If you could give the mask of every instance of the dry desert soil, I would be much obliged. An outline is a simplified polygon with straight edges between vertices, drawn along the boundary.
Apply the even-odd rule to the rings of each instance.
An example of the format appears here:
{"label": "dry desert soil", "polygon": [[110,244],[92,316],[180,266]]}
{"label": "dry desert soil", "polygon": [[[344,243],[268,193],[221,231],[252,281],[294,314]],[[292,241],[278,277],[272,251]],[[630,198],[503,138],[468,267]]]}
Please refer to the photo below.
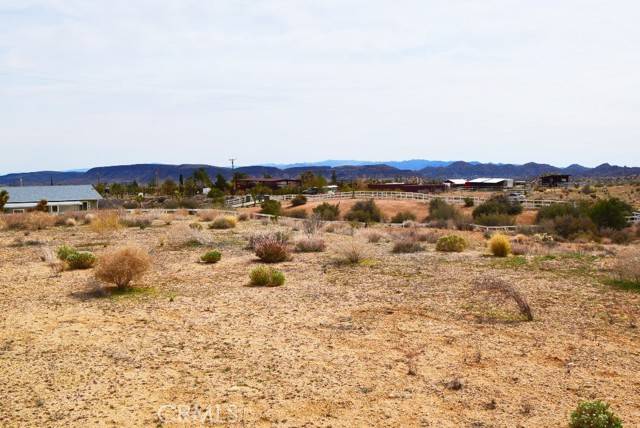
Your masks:
{"label": "dry desert soil", "polygon": [[[99,235],[84,225],[29,232],[0,231],[0,426],[196,426],[200,423],[228,426],[528,427],[566,427],[569,415],[580,400],[605,399],[629,427],[640,426],[640,294],[603,285],[602,276],[618,249],[614,246],[553,247],[550,253],[498,260],[487,255],[482,234],[464,233],[472,246],[463,253],[439,253],[427,242],[423,252],[392,255],[390,239],[366,244],[366,261],[350,266],[337,261],[337,248],[353,240],[349,226],[322,235],[328,250],[320,253],[294,253],[292,260],[275,265],[287,276],[282,287],[247,287],[249,270],[260,264],[252,252],[246,249],[248,235],[262,230],[290,229],[292,224],[269,225],[256,220],[241,222],[231,230],[203,230],[223,256],[219,264],[205,265],[197,260],[208,247],[173,247],[171,237],[185,232],[192,218],[177,218],[170,226],[157,221],[148,229],[128,228]],[[67,244],[99,254],[126,241],[145,246],[153,256],[153,268],[136,286],[137,292],[115,294],[94,281],[92,269],[56,272],[40,259],[43,249]],[[529,301],[535,319],[526,322],[512,302],[477,290],[473,283],[484,277],[499,278],[518,288]],[[291,230],[294,241],[302,233]],[[359,230],[355,239],[371,231]],[[391,229],[377,227],[385,235]]]}

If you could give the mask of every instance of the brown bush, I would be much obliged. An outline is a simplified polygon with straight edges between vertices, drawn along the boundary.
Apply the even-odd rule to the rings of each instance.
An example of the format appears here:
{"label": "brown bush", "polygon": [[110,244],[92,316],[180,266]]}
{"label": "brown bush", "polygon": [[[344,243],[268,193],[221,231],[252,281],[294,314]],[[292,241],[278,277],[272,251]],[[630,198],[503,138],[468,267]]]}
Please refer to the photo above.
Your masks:
{"label": "brown bush", "polygon": [[219,214],[213,210],[200,210],[202,211],[198,211],[198,216],[201,221],[208,222],[212,221],[217,218]]}
{"label": "brown bush", "polygon": [[632,282],[640,284],[640,251],[635,249],[629,249],[619,253],[612,267],[612,271],[618,280]]}
{"label": "brown bush", "polygon": [[146,250],[137,246],[125,246],[107,252],[101,255],[98,260],[95,267],[95,275],[96,279],[109,283],[115,284],[119,288],[125,288],[129,286],[132,281],[140,279],[149,269],[151,264],[151,258]]}
{"label": "brown bush", "polygon": [[526,317],[528,321],[533,321],[533,315],[526,298],[516,289],[502,280],[493,278],[484,278],[478,281],[477,281],[475,286],[477,290],[499,293],[505,297],[513,299],[518,307],[521,314]]}
{"label": "brown bush", "polygon": [[273,263],[282,262],[290,259],[288,244],[279,239],[273,235],[268,235],[263,237],[254,243],[255,254],[263,261],[267,263]]}
{"label": "brown bush", "polygon": [[301,252],[321,252],[325,250],[326,246],[324,240],[320,238],[307,237],[297,241],[295,245],[296,251]]}
{"label": "brown bush", "polygon": [[56,225],[56,216],[41,212],[30,212],[28,213],[23,213],[7,214],[3,216],[4,223],[4,227],[11,230],[41,230]]}
{"label": "brown bush", "polygon": [[340,243],[336,248],[336,253],[338,257],[338,262],[352,264],[357,264],[361,262],[366,259],[368,255],[368,251],[365,243],[356,238],[352,238],[347,241]]}
{"label": "brown bush", "polygon": [[395,241],[393,246],[392,253],[412,253],[417,252],[424,251],[424,249],[415,238],[407,237],[406,238],[400,239]]}
{"label": "brown bush", "polygon": [[122,225],[120,221],[120,216],[118,212],[114,211],[107,211],[94,214],[91,214],[91,217],[87,216],[89,219],[89,228],[93,231],[97,233],[102,234],[118,230],[122,228]]}
{"label": "brown bush", "polygon": [[381,241],[384,237],[385,236],[381,233],[376,231],[370,231],[365,234],[366,240],[370,243],[377,243]]}

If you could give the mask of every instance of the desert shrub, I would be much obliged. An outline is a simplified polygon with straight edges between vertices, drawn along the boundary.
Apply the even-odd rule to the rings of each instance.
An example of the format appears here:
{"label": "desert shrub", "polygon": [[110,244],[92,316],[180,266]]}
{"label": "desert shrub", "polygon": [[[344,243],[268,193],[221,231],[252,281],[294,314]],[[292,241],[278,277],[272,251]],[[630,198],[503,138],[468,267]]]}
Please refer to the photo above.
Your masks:
{"label": "desert shrub", "polygon": [[254,233],[248,237],[248,244],[246,248],[249,249],[254,250],[257,244],[258,243],[263,240],[268,239],[276,240],[282,244],[286,244],[289,242],[290,236],[288,232],[282,231],[278,231],[270,233]]}
{"label": "desert shrub", "polygon": [[123,203],[122,207],[126,209],[135,209],[140,207],[140,205],[137,201],[133,200],[128,200]]}
{"label": "desert shrub", "polygon": [[174,199],[167,199],[162,204],[165,209],[176,209],[180,208],[180,202]]}
{"label": "desert shrub", "polygon": [[383,215],[373,199],[365,201],[357,201],[345,216],[345,220],[356,222],[370,223],[375,222],[383,222]]}
{"label": "desert shrub", "polygon": [[457,235],[448,235],[439,238],[436,243],[436,250],[442,252],[463,252],[467,248],[468,244],[466,240],[462,237]]}
{"label": "desert shrub", "polygon": [[307,197],[301,194],[297,194],[291,201],[291,206],[293,206],[294,207],[303,205],[307,203]]}
{"label": "desert shrub", "polygon": [[261,205],[261,213],[264,214],[272,215],[276,216],[280,216],[282,211],[281,203],[276,200],[264,200]]}
{"label": "desert shrub", "polygon": [[302,219],[308,218],[307,217],[307,212],[303,209],[293,209],[295,210],[291,210],[286,213],[287,217]]}
{"label": "desert shrub", "polygon": [[565,216],[579,217],[583,211],[578,208],[579,207],[572,204],[566,203],[555,203],[548,206],[542,207],[538,210],[536,217],[536,223],[540,223],[544,220],[552,220],[558,217]]}
{"label": "desert shrub", "polygon": [[581,188],[581,192],[586,195],[590,195],[596,192],[590,185],[586,185]]}
{"label": "desert shrub", "polygon": [[484,214],[479,216],[475,218],[475,222],[480,225],[489,226],[511,226],[515,224],[515,217],[507,214],[498,214],[495,213],[491,214]]}
{"label": "desert shrub", "polygon": [[80,269],[87,269],[91,268],[95,264],[96,258],[94,254],[90,252],[84,251],[74,251],[66,257],[65,261],[69,269],[73,270]]}
{"label": "desert shrub", "polygon": [[89,228],[93,231],[101,234],[117,230],[119,230],[122,226],[120,222],[120,217],[118,213],[114,211],[107,211],[105,212],[101,212],[97,214],[92,214],[89,218]]}
{"label": "desert shrub", "polygon": [[249,220],[249,215],[246,213],[240,213],[238,216],[238,221],[245,221]]}
{"label": "desert shrub", "polygon": [[600,235],[605,238],[609,239],[615,244],[625,245],[630,243],[634,238],[634,234],[632,229],[628,228],[620,230],[606,228],[600,230]]}
{"label": "desert shrub", "polygon": [[212,210],[200,210],[197,215],[198,215],[199,220],[204,222],[208,222],[212,221],[219,216],[216,211]]}
{"label": "desert shrub", "polygon": [[377,243],[381,241],[384,236],[382,233],[375,231],[370,231],[364,235],[369,243]]}
{"label": "desert shrub", "polygon": [[518,256],[527,255],[529,252],[529,247],[526,245],[522,243],[514,242],[516,243],[511,243],[511,253],[514,255]]}
{"label": "desert shrub", "polygon": [[209,226],[210,229],[230,229],[236,227],[237,221],[236,217],[230,216],[220,216],[215,218]]}
{"label": "desert shrub", "polygon": [[547,229],[551,228],[550,232],[567,239],[572,239],[580,235],[592,235],[597,232],[597,228],[590,218],[585,216],[579,216],[563,215],[550,220],[543,224]]}
{"label": "desert shrub", "polygon": [[95,277],[99,280],[109,283],[114,284],[119,288],[125,288],[129,286],[131,282],[139,279],[149,270],[151,263],[151,258],[146,250],[137,246],[126,246],[108,251],[101,255],[96,264],[94,271]]}
{"label": "desert shrub", "polygon": [[505,235],[500,234],[496,234],[491,237],[488,243],[489,250],[494,256],[499,257],[504,257],[508,256],[511,252],[511,244],[509,240]]}
{"label": "desert shrub", "polygon": [[339,219],[340,211],[339,204],[332,204],[324,202],[313,209],[313,213],[318,215],[322,221],[334,221]]}
{"label": "desert shrub", "polygon": [[287,243],[278,238],[273,234],[271,235],[267,235],[256,241],[253,245],[255,250],[255,254],[263,261],[267,263],[276,263],[285,261],[290,259],[289,247]]}
{"label": "desert shrub", "polygon": [[640,284],[640,250],[634,249],[628,249],[630,250],[623,251],[618,254],[612,268],[614,274],[618,280],[633,283]]}
{"label": "desert shrub", "polygon": [[76,226],[77,224],[76,220],[75,219],[70,217],[65,219],[65,226],[72,227]]}
{"label": "desert shrub", "polygon": [[16,213],[3,215],[3,220],[4,228],[11,230],[42,230],[55,225],[57,217],[43,212],[32,212],[28,213]]}
{"label": "desert shrub", "polygon": [[576,409],[571,413],[569,427],[572,428],[622,428],[623,426],[621,421],[610,409],[607,403],[600,401],[592,401],[588,402],[580,402]]}
{"label": "desert shrub", "polygon": [[417,216],[413,213],[409,211],[401,211],[396,214],[396,215],[392,217],[391,222],[392,223],[403,223],[406,221],[415,221]]}
{"label": "desert shrub", "polygon": [[192,223],[188,225],[181,224],[173,228],[169,228],[163,237],[161,238],[160,245],[169,247],[173,249],[178,249],[186,247],[193,247],[208,246],[213,244],[211,236],[204,232],[201,223]]}
{"label": "desert shrub", "polygon": [[295,247],[296,251],[301,252],[320,252],[324,251],[326,247],[325,243],[323,239],[311,237],[307,237],[299,240],[296,242]]}
{"label": "desert shrub", "polygon": [[589,211],[589,216],[598,228],[609,228],[619,230],[625,228],[627,225],[627,221],[626,217],[631,215],[633,210],[631,206],[617,198],[612,198],[608,199],[600,200],[593,205]]}
{"label": "desert shrub", "polygon": [[475,204],[475,202],[473,198],[469,197],[465,197],[463,200],[464,202],[464,206],[468,208],[471,207],[473,207]]}
{"label": "desert shrub", "polygon": [[302,223],[302,227],[305,234],[309,236],[315,235],[321,229],[323,222],[318,214],[314,213],[309,217],[305,219]]}
{"label": "desert shrub", "polygon": [[205,263],[210,264],[216,263],[221,260],[221,254],[220,252],[216,250],[212,250],[207,252],[200,257],[201,261]]}
{"label": "desert shrub", "polygon": [[250,284],[254,286],[279,286],[283,285],[285,281],[285,277],[282,272],[267,266],[259,266],[250,271]]}
{"label": "desert shrub", "polygon": [[357,264],[365,260],[368,256],[368,252],[365,244],[361,241],[355,238],[352,238],[347,241],[340,243],[336,248],[336,253],[338,257],[338,262],[350,264]]}
{"label": "desert shrub", "polygon": [[416,239],[408,237],[404,237],[404,238],[396,240],[393,245],[392,252],[395,253],[413,253],[417,252],[424,251],[424,248]]}
{"label": "desert shrub", "polygon": [[200,230],[200,231],[204,229],[203,225],[201,223],[197,222],[193,222],[189,224],[189,228],[195,230]]}
{"label": "desert shrub", "polygon": [[526,298],[516,289],[512,286],[501,280],[493,278],[484,278],[476,282],[475,286],[477,290],[483,291],[496,292],[501,294],[506,297],[513,299],[517,305],[520,312],[529,321],[533,321],[533,314]]}
{"label": "desert shrub", "polygon": [[505,214],[511,216],[519,215],[523,210],[521,204],[517,202],[513,202],[508,199],[506,195],[499,194],[490,198],[490,199],[479,205],[474,209],[472,214],[473,218],[477,220],[481,216],[492,214]]}
{"label": "desert shrub", "polygon": [[183,208],[190,209],[197,209],[200,207],[200,203],[196,200],[194,199],[186,198],[179,201],[179,206]]}
{"label": "desert shrub", "polygon": [[139,216],[130,217],[128,216],[120,219],[121,224],[126,227],[137,227],[141,229],[144,229],[151,226],[152,222],[151,218],[147,217],[137,217]]}
{"label": "desert shrub", "polygon": [[165,214],[160,215],[159,219],[166,225],[171,225],[173,221],[174,221],[176,216],[173,214],[169,213],[165,213]]}
{"label": "desert shrub", "polygon": [[428,221],[442,221],[451,220],[455,219],[458,215],[458,211],[456,207],[439,198],[435,198],[429,202],[429,214],[427,218]]}
{"label": "desert shrub", "polygon": [[62,245],[57,249],[56,254],[59,260],[66,261],[68,257],[72,254],[77,252],[77,250],[72,247],[66,245]]}

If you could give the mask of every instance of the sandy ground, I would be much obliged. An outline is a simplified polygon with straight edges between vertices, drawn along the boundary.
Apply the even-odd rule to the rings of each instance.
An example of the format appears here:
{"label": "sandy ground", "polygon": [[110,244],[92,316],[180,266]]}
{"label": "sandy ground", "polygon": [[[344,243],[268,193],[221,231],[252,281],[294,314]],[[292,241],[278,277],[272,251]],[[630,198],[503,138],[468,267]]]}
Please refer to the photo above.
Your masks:
{"label": "sandy ground", "polygon": [[[180,221],[168,226],[123,230],[107,237],[96,235],[84,226],[33,232],[27,237],[55,248],[62,242],[99,252],[128,240],[149,247],[154,259],[153,269],[139,285],[149,289],[134,295],[97,297],[89,293],[92,271],[69,271],[56,275],[40,260],[41,246],[10,246],[22,232],[0,232],[0,425],[5,426],[194,426],[194,405],[213,412],[206,422],[232,426],[539,427],[564,426],[572,409],[583,399],[606,399],[628,426],[640,426],[640,333],[638,329],[640,295],[610,288],[598,281],[599,269],[612,257],[601,254],[552,260],[529,257],[523,266],[487,257],[477,234],[473,238],[477,244],[463,254],[437,254],[430,243],[424,253],[391,254],[391,242],[368,244],[369,260],[358,266],[346,266],[334,263],[336,246],[352,237],[326,232],[327,252],[315,254],[295,254],[291,261],[276,265],[286,274],[286,285],[276,288],[247,288],[249,270],[257,264],[252,252],[244,249],[247,234],[270,227],[256,221],[244,222],[230,231],[209,231],[224,257],[216,266],[197,263],[202,247],[173,250],[158,246],[162,235],[180,226]],[[474,291],[473,280],[487,275],[508,280],[527,296],[534,312],[534,322],[521,321],[507,302],[497,302]],[[461,381],[460,389],[446,387],[454,378]]]}

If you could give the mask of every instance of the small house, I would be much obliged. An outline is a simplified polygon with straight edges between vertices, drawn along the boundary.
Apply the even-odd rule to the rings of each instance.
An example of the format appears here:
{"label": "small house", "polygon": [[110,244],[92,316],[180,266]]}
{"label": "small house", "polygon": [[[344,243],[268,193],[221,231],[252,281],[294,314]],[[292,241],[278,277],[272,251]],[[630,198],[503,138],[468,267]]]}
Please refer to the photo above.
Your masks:
{"label": "small house", "polygon": [[59,213],[71,211],[84,211],[98,208],[99,201],[103,199],[100,194],[96,191],[92,185],[56,185],[54,186],[31,186],[9,187],[0,187],[0,191],[5,190],[9,195],[9,199],[4,208],[5,211],[11,213],[19,213],[32,210],[38,205],[40,201],[47,201],[47,210],[51,213]]}

